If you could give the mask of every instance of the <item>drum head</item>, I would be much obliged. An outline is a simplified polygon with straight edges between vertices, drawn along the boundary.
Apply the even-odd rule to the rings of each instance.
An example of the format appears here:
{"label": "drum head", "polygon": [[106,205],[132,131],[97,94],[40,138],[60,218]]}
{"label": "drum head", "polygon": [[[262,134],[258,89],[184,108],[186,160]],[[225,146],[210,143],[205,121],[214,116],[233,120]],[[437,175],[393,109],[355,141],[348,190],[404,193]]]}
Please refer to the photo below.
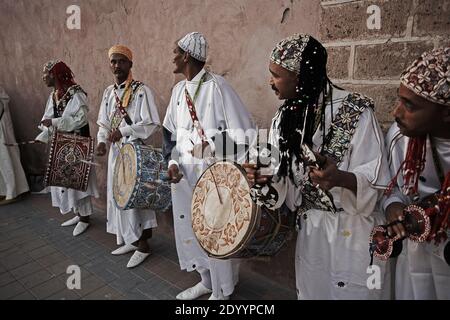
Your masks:
{"label": "drum head", "polygon": [[250,187],[246,177],[245,171],[239,166],[231,162],[224,161],[220,161],[207,168],[198,181],[194,189],[191,207],[193,229],[201,247],[210,255],[220,258],[225,258],[232,255],[243,247],[250,237],[256,221],[256,205],[252,200],[250,196]]}
{"label": "drum head", "polygon": [[133,144],[128,143],[123,145],[117,157],[114,169],[113,182],[113,193],[116,204],[121,209],[125,208],[135,188],[136,181],[137,163],[137,158],[136,151]]}

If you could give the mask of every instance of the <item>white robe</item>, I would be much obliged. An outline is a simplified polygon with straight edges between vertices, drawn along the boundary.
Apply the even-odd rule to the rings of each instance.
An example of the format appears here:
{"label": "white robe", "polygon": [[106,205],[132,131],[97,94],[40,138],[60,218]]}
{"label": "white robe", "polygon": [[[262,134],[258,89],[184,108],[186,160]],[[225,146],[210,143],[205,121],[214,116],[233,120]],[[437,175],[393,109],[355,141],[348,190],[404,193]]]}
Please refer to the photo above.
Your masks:
{"label": "white robe", "polygon": [[[431,253],[437,246],[432,242],[417,243],[408,239],[403,241],[403,249],[397,260],[395,282],[395,295],[396,299],[450,299],[450,266],[445,263],[442,259]],[[392,178],[396,174],[406,154],[409,138],[402,135],[396,123],[391,126],[386,138],[386,144],[388,148],[389,162]],[[418,190],[421,198],[440,190],[441,186],[434,163],[429,139],[427,139],[426,152],[426,161],[424,171],[421,173],[418,185]],[[450,139],[446,139],[434,138],[441,165],[443,166],[444,174],[450,171]],[[399,202],[407,205],[412,203],[411,198],[402,194],[398,188],[395,188],[390,196],[384,201],[383,206],[386,209],[388,205],[394,202]],[[403,179],[402,174],[399,174],[398,181],[399,186],[403,186]]]}
{"label": "white robe", "polygon": [[[52,131],[56,129],[60,132],[70,132],[81,129],[88,123],[88,112],[87,97],[85,93],[81,92],[76,92],[67,104],[63,112],[62,116],[58,118],[54,118],[52,93],[48,98],[44,115],[42,119],[52,119],[52,127],[46,127],[40,124],[38,128],[43,131],[34,139],[46,143],[50,142]],[[80,215],[85,216],[92,214],[92,207],[89,196],[99,197],[96,178],[95,168],[91,167],[87,191],[82,191],[60,187],[49,187],[43,191],[51,191],[52,203],[53,207],[59,207],[61,213],[66,214],[73,210],[76,213],[80,213]]]}
{"label": "white robe", "polygon": [[6,200],[12,199],[23,193],[28,191],[29,189],[25,174],[20,159],[20,152],[18,146],[6,146],[5,143],[10,144],[16,143],[9,107],[9,97],[6,93],[3,88],[0,87],[0,196],[4,196]]}
{"label": "white robe", "polygon": [[[157,227],[157,222],[155,212],[150,209],[138,209],[122,210],[117,207],[113,195],[113,180],[115,163],[120,150],[116,144],[112,144],[109,151],[108,160],[107,189],[107,232],[117,235],[117,245],[126,244],[130,244],[136,241],[141,237],[143,230]],[[144,140],[148,138],[159,129],[160,121],[153,94],[149,87],[142,85],[136,92],[130,101],[129,105],[126,110],[133,123],[132,125],[127,125],[123,119],[119,127],[123,137],[119,143],[120,146],[125,143],[138,139]],[[104,92],[101,104],[97,123],[100,127],[97,135],[98,143],[102,142],[107,143],[107,139],[109,135],[109,130],[116,106],[116,102],[114,94],[114,85],[110,85]],[[124,92],[123,83],[117,90],[117,94],[121,99]]]}
{"label": "white robe", "polygon": [[[366,273],[370,263],[369,246],[369,234],[374,226],[385,223],[385,219],[378,207],[378,201],[382,195],[381,187],[388,183],[388,170],[384,152],[384,142],[381,130],[375,118],[373,110],[367,108],[361,115],[347,153],[343,157],[338,169],[354,173],[357,183],[357,195],[345,188],[335,187],[330,190],[338,211],[334,216],[329,212],[313,209],[308,210],[301,220],[301,227],[298,233],[295,258],[296,280],[298,299],[390,299],[390,280],[388,267],[385,262],[374,260],[374,264],[380,267],[380,281],[381,289],[368,289],[367,282],[370,274]],[[299,189],[288,179],[271,184],[278,191],[279,199],[274,208],[280,207],[283,202],[293,211],[302,204],[302,196]],[[333,110],[336,115],[344,98],[349,92],[333,89]],[[279,118],[276,116],[273,120],[268,142],[279,147],[277,130]],[[319,128],[313,136],[313,150],[317,152],[323,141],[323,131]],[[331,107],[329,103],[326,108],[325,125],[327,135],[331,120]]]}
{"label": "white robe", "polygon": [[[194,159],[190,152],[193,148],[193,144],[199,144],[201,139],[197,131],[194,127],[189,113],[184,91],[186,87],[191,97],[194,97],[199,81],[206,70],[202,69],[191,81],[181,81],[173,88],[171,97],[163,125],[166,129],[172,133],[172,138],[176,138],[176,149],[180,157],[178,161],[181,172],[184,176],[178,184],[172,184],[172,195],[174,226],[177,251],[181,269],[191,271],[200,267],[210,270],[214,295],[218,296],[221,290],[225,296],[229,296],[233,291],[238,279],[238,269],[239,261],[231,259],[225,260],[210,258],[200,246],[193,232],[191,217],[191,201],[194,188],[199,177],[208,166],[208,161]],[[245,131],[255,128],[250,115],[240,99],[231,86],[222,77],[209,73],[202,85],[194,104],[199,121],[204,130],[210,144],[214,145],[211,139],[217,131],[226,130],[233,139],[240,144],[244,143]]]}

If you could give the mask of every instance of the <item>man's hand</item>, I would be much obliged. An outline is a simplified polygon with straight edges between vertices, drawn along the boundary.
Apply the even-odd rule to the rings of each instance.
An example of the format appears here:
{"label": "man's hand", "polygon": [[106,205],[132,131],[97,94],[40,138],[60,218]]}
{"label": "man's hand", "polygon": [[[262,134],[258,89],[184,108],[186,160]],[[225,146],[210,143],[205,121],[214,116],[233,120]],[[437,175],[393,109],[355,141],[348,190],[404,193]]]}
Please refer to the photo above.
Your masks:
{"label": "man's hand", "polygon": [[104,156],[106,153],[106,144],[103,142],[101,142],[97,145],[96,150],[96,155],[99,156]]}
{"label": "man's hand", "polygon": [[211,147],[207,141],[202,141],[201,145],[200,143],[193,146],[193,150],[191,152],[192,156],[198,159],[202,159],[207,158],[212,156]]}
{"label": "man's hand", "polygon": [[343,171],[338,169],[335,161],[328,157],[323,156],[315,153],[320,169],[313,166],[310,166],[311,171],[310,176],[312,182],[315,186],[319,186],[323,190],[328,191],[334,187],[342,187],[351,190],[356,196],[357,192],[357,182],[356,177],[352,172]]}
{"label": "man's hand", "polygon": [[122,137],[122,135],[119,129],[115,129],[115,130],[111,132],[108,138],[108,140],[112,143],[119,141]]}
{"label": "man's hand", "polygon": [[48,127],[52,126],[52,119],[45,119],[41,121],[41,124],[46,127]]}
{"label": "man's hand", "polygon": [[398,202],[394,202],[389,205],[386,210],[386,217],[389,224],[394,222],[396,223],[388,228],[388,235],[393,238],[395,235],[399,235],[401,239],[407,237],[407,232],[403,225],[400,221],[404,221],[404,215],[403,210],[406,206],[405,204]]}
{"label": "man's hand", "polygon": [[175,164],[173,164],[169,166],[167,173],[169,178],[169,182],[171,183],[175,183],[175,184],[179,182],[183,176],[179,171],[179,167]]}
{"label": "man's hand", "polygon": [[261,184],[266,184],[271,180],[273,176],[271,175],[261,175],[260,173],[260,169],[256,164],[246,163],[245,163],[241,166],[245,169],[247,177],[251,184],[252,185],[256,184],[254,183]]}
{"label": "man's hand", "polygon": [[327,191],[338,185],[339,179],[339,170],[337,167],[335,162],[331,159],[327,157],[315,153],[320,169],[316,168],[317,167],[310,166],[311,171],[310,176],[312,183],[317,186],[317,185],[323,190]]}

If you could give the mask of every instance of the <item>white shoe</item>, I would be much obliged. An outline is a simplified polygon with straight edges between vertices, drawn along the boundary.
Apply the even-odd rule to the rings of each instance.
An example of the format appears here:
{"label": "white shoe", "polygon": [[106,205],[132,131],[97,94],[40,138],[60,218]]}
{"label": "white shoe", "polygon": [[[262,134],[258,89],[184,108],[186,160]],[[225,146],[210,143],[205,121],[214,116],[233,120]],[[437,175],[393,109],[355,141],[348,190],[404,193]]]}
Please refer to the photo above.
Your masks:
{"label": "white shoe", "polygon": [[229,300],[229,296],[225,296],[221,294],[219,295],[221,296],[217,297],[213,294],[211,294],[211,296],[207,299],[210,300]]}
{"label": "white shoe", "polygon": [[79,221],[73,231],[73,236],[77,236],[84,232],[87,229],[89,225],[89,223],[83,222]]}
{"label": "white shoe", "polygon": [[75,217],[62,223],[61,226],[65,227],[67,226],[71,226],[76,224],[80,221],[80,217],[79,216],[75,216]]}
{"label": "white shoe", "polygon": [[193,300],[198,298],[199,297],[212,292],[212,290],[206,287],[200,282],[194,286],[183,291],[176,296],[176,299],[181,300]]}
{"label": "white shoe", "polygon": [[127,268],[132,268],[137,266],[143,262],[150,254],[151,253],[144,253],[136,250],[132,256],[131,257],[127,265]]}
{"label": "white shoe", "polygon": [[122,246],[111,252],[112,255],[120,255],[128,253],[132,251],[138,250],[136,249],[139,248],[131,244],[126,244]]}

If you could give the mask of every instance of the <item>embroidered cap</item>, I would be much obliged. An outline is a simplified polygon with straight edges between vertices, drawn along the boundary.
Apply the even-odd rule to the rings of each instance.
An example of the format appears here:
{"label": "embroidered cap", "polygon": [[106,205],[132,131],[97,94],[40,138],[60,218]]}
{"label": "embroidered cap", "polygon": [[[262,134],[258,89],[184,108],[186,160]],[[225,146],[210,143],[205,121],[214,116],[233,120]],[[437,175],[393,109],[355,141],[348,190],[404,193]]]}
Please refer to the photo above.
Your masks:
{"label": "embroidered cap", "polygon": [[270,61],[277,64],[290,71],[300,74],[300,70],[303,53],[310,39],[310,36],[305,34],[295,34],[280,41],[271,52]]}
{"label": "embroidered cap", "polygon": [[52,60],[48,61],[48,62],[44,64],[43,69],[44,72],[50,72],[57,63],[62,62],[59,60]]}
{"label": "embroidered cap", "polygon": [[193,32],[188,34],[178,41],[178,46],[194,58],[202,62],[205,62],[207,58],[207,49],[208,45],[205,37],[201,33],[197,32]]}
{"label": "embroidered cap", "polygon": [[446,47],[437,49],[424,53],[407,68],[401,76],[401,83],[418,95],[432,102],[448,106],[450,106],[450,47]]}

